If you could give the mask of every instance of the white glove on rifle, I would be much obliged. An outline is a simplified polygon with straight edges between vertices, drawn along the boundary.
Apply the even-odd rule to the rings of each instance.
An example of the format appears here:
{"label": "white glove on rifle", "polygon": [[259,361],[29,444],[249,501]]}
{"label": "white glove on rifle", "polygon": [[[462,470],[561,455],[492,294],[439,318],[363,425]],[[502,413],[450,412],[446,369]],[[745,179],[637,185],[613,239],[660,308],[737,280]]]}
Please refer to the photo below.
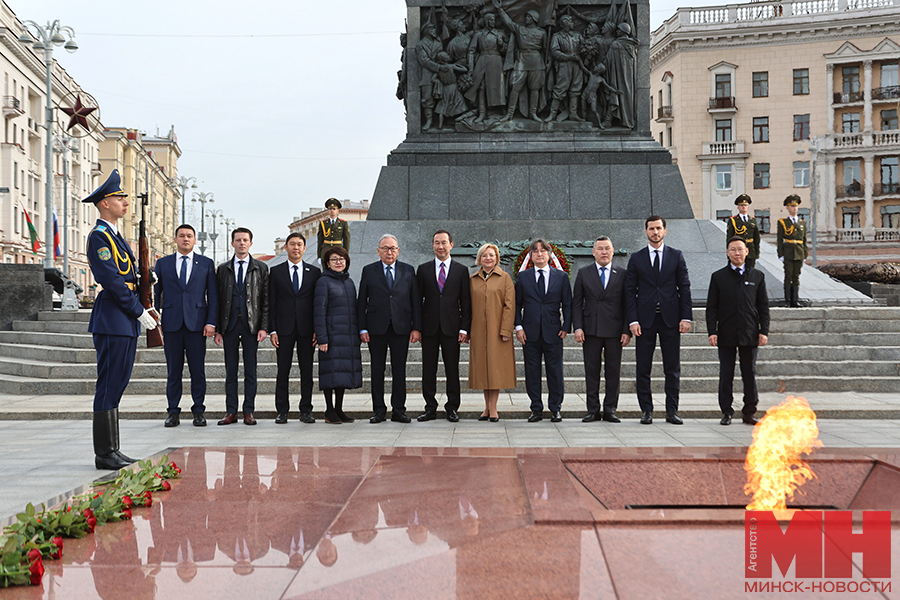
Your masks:
{"label": "white glove on rifle", "polygon": [[144,310],[140,317],[138,317],[139,322],[148,330],[155,329],[158,325],[156,320],[146,308]]}

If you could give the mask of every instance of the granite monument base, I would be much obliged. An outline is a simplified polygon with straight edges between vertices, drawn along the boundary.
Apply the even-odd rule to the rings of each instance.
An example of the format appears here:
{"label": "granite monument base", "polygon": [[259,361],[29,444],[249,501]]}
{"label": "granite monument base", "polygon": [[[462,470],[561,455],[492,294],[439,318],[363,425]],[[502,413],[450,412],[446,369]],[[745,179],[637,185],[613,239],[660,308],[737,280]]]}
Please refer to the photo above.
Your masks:
{"label": "granite monument base", "polygon": [[52,309],[52,289],[45,281],[44,264],[0,264],[0,330],[8,329],[13,321],[20,320],[34,320],[39,311]]}

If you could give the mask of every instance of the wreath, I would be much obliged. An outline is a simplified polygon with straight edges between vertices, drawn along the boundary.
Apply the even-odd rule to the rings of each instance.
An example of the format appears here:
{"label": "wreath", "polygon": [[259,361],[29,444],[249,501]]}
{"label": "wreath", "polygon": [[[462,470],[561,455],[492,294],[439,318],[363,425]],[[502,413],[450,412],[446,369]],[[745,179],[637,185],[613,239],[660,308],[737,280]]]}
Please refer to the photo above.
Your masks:
{"label": "wreath", "polygon": [[[568,275],[570,274],[571,264],[569,259],[565,252],[559,247],[551,242],[548,242],[551,249],[551,263],[553,267],[565,271]],[[513,270],[514,278],[521,272],[531,268],[530,254],[529,251],[530,246],[526,246],[518,255],[514,263]]]}

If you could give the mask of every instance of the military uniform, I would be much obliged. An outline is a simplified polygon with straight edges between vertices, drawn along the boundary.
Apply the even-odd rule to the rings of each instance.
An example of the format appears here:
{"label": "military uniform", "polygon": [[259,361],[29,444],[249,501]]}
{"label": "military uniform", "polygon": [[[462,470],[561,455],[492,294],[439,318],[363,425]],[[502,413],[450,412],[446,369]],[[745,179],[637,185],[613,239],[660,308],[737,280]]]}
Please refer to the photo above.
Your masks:
{"label": "military uniform", "polygon": [[[746,261],[746,265],[752,268],[759,257],[760,249],[760,234],[757,222],[755,218],[748,215],[744,216],[739,213],[728,219],[726,233],[726,246],[729,239],[736,236],[742,238],[746,241],[749,251]],[[735,201],[735,205],[748,204],[753,203],[748,195],[742,193]]]}
{"label": "military uniform", "polygon": [[[338,218],[333,221],[328,217],[320,222],[317,232],[317,256],[320,260],[324,251],[333,246],[340,246],[349,252],[350,238],[349,225],[346,220]],[[335,206],[339,209],[342,208],[340,202],[332,198],[325,202],[326,209],[330,206]]]}
{"label": "military uniform", "polygon": [[[788,305],[794,307],[799,307],[799,279],[802,266],[808,254],[807,240],[807,223],[798,216],[795,223],[791,217],[780,219],[777,225],[777,254],[783,259],[784,267],[784,286],[785,298]],[[799,205],[799,198],[793,195],[784,201],[786,207],[791,198],[796,198]]]}

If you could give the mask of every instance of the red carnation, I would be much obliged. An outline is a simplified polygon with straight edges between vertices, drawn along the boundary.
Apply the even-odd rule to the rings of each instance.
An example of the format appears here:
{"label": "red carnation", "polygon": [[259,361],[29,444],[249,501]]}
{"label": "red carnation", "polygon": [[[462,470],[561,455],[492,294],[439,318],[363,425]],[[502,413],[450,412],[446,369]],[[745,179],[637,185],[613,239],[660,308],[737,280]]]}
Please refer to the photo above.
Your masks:
{"label": "red carnation", "polygon": [[122,502],[125,507],[130,509],[133,505],[133,501],[131,497],[125,494],[122,498]]}
{"label": "red carnation", "polygon": [[123,509],[123,515],[125,519],[131,519],[132,517],[132,512],[130,508],[127,507]]}
{"label": "red carnation", "polygon": [[171,485],[168,480],[163,480],[162,483],[162,490],[167,491],[171,490]]}
{"label": "red carnation", "polygon": [[43,563],[40,551],[36,548],[33,548],[27,552],[27,556],[31,561],[29,566],[30,578],[30,583],[33,585],[40,585],[44,571]]}
{"label": "red carnation", "polygon": [[55,545],[57,550],[51,550],[50,554],[50,558],[57,559],[61,558],[63,547],[63,540],[60,536],[56,536],[51,539],[51,544]]}

